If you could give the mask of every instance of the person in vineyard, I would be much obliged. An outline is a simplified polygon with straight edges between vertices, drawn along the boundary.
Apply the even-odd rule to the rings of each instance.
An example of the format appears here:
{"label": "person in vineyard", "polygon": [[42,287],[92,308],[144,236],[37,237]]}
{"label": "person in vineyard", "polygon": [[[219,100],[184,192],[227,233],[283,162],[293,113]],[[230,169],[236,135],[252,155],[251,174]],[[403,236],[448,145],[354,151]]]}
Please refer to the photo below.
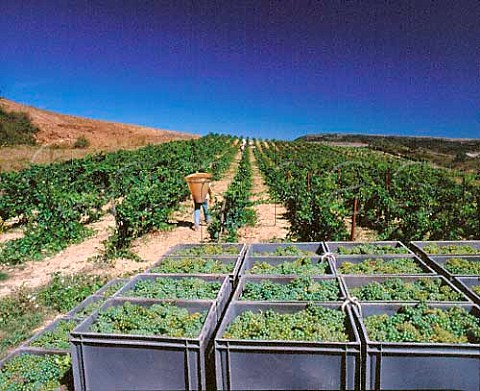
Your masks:
{"label": "person in vineyard", "polygon": [[191,197],[194,204],[194,224],[192,228],[195,232],[199,229],[200,223],[200,213],[201,215],[200,209],[203,209],[204,217],[206,221],[207,224],[209,224],[211,220],[211,217],[209,213],[208,208],[209,200],[213,198],[213,192],[211,188],[210,184],[208,184],[208,191],[205,198],[204,202],[200,203],[196,202],[193,198],[193,194]]}

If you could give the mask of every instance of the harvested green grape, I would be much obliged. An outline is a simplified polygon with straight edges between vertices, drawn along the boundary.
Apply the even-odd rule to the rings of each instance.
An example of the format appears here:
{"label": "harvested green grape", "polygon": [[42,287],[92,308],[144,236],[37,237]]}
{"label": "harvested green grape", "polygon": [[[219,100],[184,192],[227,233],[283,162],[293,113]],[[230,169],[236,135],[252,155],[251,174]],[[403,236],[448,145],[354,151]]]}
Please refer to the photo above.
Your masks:
{"label": "harvested green grape", "polygon": [[278,313],[272,310],[262,311],[255,313],[247,311],[235,318],[224,333],[223,338],[228,339],[257,340],[313,341],[344,342],[350,341],[346,331],[346,315],[341,311],[313,305],[308,305],[306,309],[298,312],[287,314]]}
{"label": "harvested green grape", "polygon": [[220,255],[235,256],[239,255],[239,250],[236,246],[220,245],[216,245],[211,244],[207,245],[201,245],[183,249],[174,252],[172,255],[179,256],[211,256]]}
{"label": "harvested green grape", "polygon": [[408,250],[403,247],[395,247],[390,245],[368,244],[364,244],[360,245],[356,245],[352,247],[348,247],[340,246],[337,248],[337,252],[342,255],[357,255],[361,254],[372,255],[398,254],[407,254]]}
{"label": "harvested green grape", "polygon": [[478,286],[473,286],[472,289],[476,294],[480,295],[480,285],[476,285]]}
{"label": "harvested green grape", "polygon": [[328,262],[324,261],[312,261],[312,259],[307,257],[299,258],[293,261],[287,261],[277,265],[272,265],[266,262],[255,262],[249,272],[252,274],[279,274],[283,275],[296,274],[303,275],[326,274],[327,270]]}
{"label": "harvested green grape", "polygon": [[221,283],[214,281],[208,281],[198,278],[184,278],[178,279],[164,277],[153,280],[139,280],[132,289],[123,293],[124,296],[165,299],[215,299],[220,291]]}
{"label": "harvested green grape", "polygon": [[76,318],[85,318],[92,314],[93,312],[97,310],[102,306],[106,299],[103,299],[99,300],[93,301],[88,304],[81,310],[74,314],[75,319]]}
{"label": "harvested green grape", "polygon": [[480,275],[480,259],[474,260],[470,260],[463,258],[459,258],[451,258],[446,261],[444,265],[445,269],[453,274],[462,275]]}
{"label": "harvested green grape", "polygon": [[467,312],[464,308],[458,307],[453,307],[446,310],[442,310],[437,308],[429,308],[424,304],[420,304],[416,306],[406,306],[401,308],[396,314],[389,316],[387,314],[375,315],[364,318],[364,322],[369,337],[371,341],[394,342],[407,342],[448,343],[472,343],[476,344],[480,343],[480,319]]}
{"label": "harvested green grape", "polygon": [[69,385],[64,383],[64,379],[68,377],[66,375],[71,369],[71,359],[69,355],[48,354],[46,355],[36,355],[23,353],[9,360],[5,364],[0,372],[0,390],[17,391],[27,391],[31,390],[40,391],[51,391],[66,390]]}
{"label": "harvested green grape", "polygon": [[119,281],[114,283],[113,283],[101,294],[105,296],[105,297],[109,297],[113,295],[114,294],[125,285],[125,281]]}
{"label": "harvested green grape", "polygon": [[369,301],[388,301],[392,300],[401,301],[463,301],[465,300],[460,293],[456,292],[449,286],[443,283],[441,279],[428,278],[424,278],[411,282],[407,282],[399,278],[392,278],[380,283],[376,281],[360,287],[350,289],[350,294],[356,297],[360,300]]}
{"label": "harvested green grape", "polygon": [[256,256],[314,256],[316,253],[313,251],[302,250],[296,246],[292,245],[289,245],[285,246],[281,246],[277,247],[274,251],[254,252]]}
{"label": "harvested green grape", "polygon": [[469,245],[455,244],[446,245],[428,244],[422,248],[425,253],[433,255],[444,254],[448,255],[465,254],[480,254],[480,249],[477,249]]}
{"label": "harvested green grape", "polygon": [[413,258],[399,258],[383,259],[379,258],[375,259],[371,258],[358,263],[346,262],[342,263],[339,269],[342,274],[413,274],[422,273],[423,271]]}
{"label": "harvested green grape", "polygon": [[41,347],[47,349],[70,349],[69,336],[70,333],[75,327],[78,323],[72,320],[61,320],[54,329],[44,332],[40,337],[35,340],[31,342],[30,346]]}
{"label": "harvested green grape", "polygon": [[234,269],[234,262],[229,262],[225,263],[220,260],[199,258],[182,258],[178,259],[172,258],[165,258],[161,264],[155,267],[150,270],[151,273],[188,273],[192,274],[196,273],[211,274],[225,274],[232,273]]}
{"label": "harvested green grape", "polygon": [[340,290],[336,280],[320,280],[316,281],[309,277],[296,278],[287,284],[277,283],[271,280],[264,280],[257,283],[249,281],[245,284],[241,298],[241,300],[263,301],[275,300],[278,301],[332,301],[339,300]]}
{"label": "harvested green grape", "polygon": [[118,306],[113,306],[99,312],[97,318],[90,328],[90,331],[98,333],[117,334],[150,335],[154,336],[159,335],[173,337],[184,337],[193,338],[199,335],[206,317],[206,312],[196,312],[190,313],[187,309],[178,307],[172,304],[166,303],[155,304],[150,306],[142,306],[126,302],[122,305]]}

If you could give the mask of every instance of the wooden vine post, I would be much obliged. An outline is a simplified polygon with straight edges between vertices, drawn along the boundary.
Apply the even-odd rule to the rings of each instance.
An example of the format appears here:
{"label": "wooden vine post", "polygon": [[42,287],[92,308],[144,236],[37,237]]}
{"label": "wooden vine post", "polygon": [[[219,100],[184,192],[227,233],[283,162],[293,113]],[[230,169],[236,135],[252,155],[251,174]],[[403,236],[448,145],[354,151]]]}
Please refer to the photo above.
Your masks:
{"label": "wooden vine post", "polygon": [[352,222],[351,231],[350,240],[353,241],[355,240],[356,230],[356,219],[358,211],[358,198],[356,197],[354,198],[353,209]]}

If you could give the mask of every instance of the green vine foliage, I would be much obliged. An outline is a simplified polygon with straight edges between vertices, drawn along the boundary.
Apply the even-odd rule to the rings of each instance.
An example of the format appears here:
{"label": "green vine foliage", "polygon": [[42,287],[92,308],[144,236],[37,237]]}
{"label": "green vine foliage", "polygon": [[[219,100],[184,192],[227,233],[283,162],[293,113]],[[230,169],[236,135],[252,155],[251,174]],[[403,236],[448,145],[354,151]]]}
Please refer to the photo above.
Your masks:
{"label": "green vine foliage", "polygon": [[346,342],[350,340],[346,330],[346,315],[341,311],[313,305],[309,304],[305,310],[289,314],[284,314],[276,312],[272,310],[262,311],[256,313],[249,311],[244,312],[239,316],[228,326],[222,338],[229,339],[257,340],[313,341]]}
{"label": "green vine foliage", "polygon": [[357,297],[359,300],[368,301],[462,301],[466,299],[458,292],[454,291],[451,287],[443,283],[441,279],[437,278],[421,278],[413,282],[407,282],[399,278],[392,278],[382,282],[373,282],[357,288],[353,288],[349,289],[351,295]]}
{"label": "green vine foliage", "polygon": [[408,253],[408,249],[401,247],[396,247],[387,245],[369,244],[364,244],[356,246],[350,247],[338,246],[337,252],[342,255],[360,255],[362,254],[371,255],[400,254],[404,254]]}
{"label": "green vine foliage", "polygon": [[152,298],[161,299],[197,299],[212,300],[216,299],[221,287],[221,282],[209,281],[198,278],[176,278],[162,277],[152,280],[148,279],[144,280],[139,280],[131,290],[124,292],[123,296],[132,297]]}
{"label": "green vine foliage", "polygon": [[370,258],[357,263],[346,261],[341,264],[339,270],[343,274],[414,274],[423,273],[422,269],[413,258],[393,258],[389,259],[375,258]]}
{"label": "green vine foliage", "polygon": [[301,275],[318,275],[327,274],[328,262],[324,261],[317,261],[307,257],[301,257],[303,258],[298,258],[293,261],[286,261],[276,265],[260,261],[256,261],[248,272],[251,274],[273,274],[288,275],[292,274]]}
{"label": "green vine foliage", "polygon": [[44,355],[20,354],[7,362],[2,369],[0,373],[0,390],[17,391],[54,391],[71,389],[68,379],[70,378],[69,373],[71,370],[71,360],[69,355],[60,355],[50,354]]}
{"label": "green vine foliage", "polygon": [[206,312],[194,312],[190,313],[187,309],[178,307],[168,303],[154,304],[150,306],[142,306],[128,302],[118,306],[113,306],[99,312],[97,318],[90,328],[90,331],[97,333],[142,335],[180,337],[194,338],[199,335],[206,317]]}
{"label": "green vine foliage", "polygon": [[476,344],[480,343],[480,319],[467,312],[464,308],[458,307],[452,307],[446,310],[435,308],[430,308],[424,304],[420,304],[416,306],[407,306],[400,309],[396,314],[389,316],[385,314],[369,316],[364,321],[370,340],[388,342],[413,342],[444,343],[471,343]]}
{"label": "green vine foliage", "polygon": [[276,282],[273,280],[263,280],[260,282],[255,282],[247,281],[242,292],[241,300],[262,301],[332,301],[339,300],[340,294],[340,290],[336,280],[314,280],[310,277],[303,277],[292,280],[286,284]]}
{"label": "green vine foliage", "polygon": [[149,271],[152,273],[188,273],[193,274],[197,273],[208,274],[228,274],[233,272],[235,264],[234,261],[229,261],[223,262],[223,260],[203,258],[165,258],[158,266],[154,267]]}
{"label": "green vine foliage", "polygon": [[446,261],[444,265],[446,270],[453,274],[460,275],[480,275],[480,258],[475,260],[471,260],[464,258],[454,257],[456,258],[451,258]]}

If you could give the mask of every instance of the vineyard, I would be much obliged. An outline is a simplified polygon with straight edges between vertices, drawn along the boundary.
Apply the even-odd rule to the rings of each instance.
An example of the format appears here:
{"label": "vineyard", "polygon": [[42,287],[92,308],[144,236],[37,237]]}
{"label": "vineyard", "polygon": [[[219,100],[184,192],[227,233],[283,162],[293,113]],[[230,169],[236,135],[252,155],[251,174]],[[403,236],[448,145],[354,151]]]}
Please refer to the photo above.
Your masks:
{"label": "vineyard", "polygon": [[[457,172],[421,163],[415,163],[363,148],[337,147],[302,142],[252,141],[245,150],[239,150],[239,140],[233,137],[212,134],[199,139],[147,146],[136,150],[97,154],[80,159],[47,165],[34,165],[22,171],[0,173],[0,233],[21,232],[21,237],[0,242],[0,280],[9,278],[9,273],[34,262],[46,263],[62,251],[95,235],[91,225],[111,215],[114,221],[107,238],[102,243],[98,261],[128,259],[137,263],[144,275],[126,287],[124,280],[114,283],[103,292],[96,290],[113,276],[86,275],[66,276],[56,273],[47,285],[32,289],[23,287],[11,295],[0,299],[0,357],[28,339],[36,328],[59,314],[65,316],[41,337],[29,342],[29,346],[41,349],[68,350],[68,335],[81,321],[104,305],[111,295],[123,288],[116,298],[132,297],[136,303],[110,306],[90,329],[101,334],[159,334],[177,338],[194,338],[227,303],[210,308],[205,305],[178,308],[165,305],[144,306],[145,300],[211,301],[230,294],[236,283],[233,276],[243,276],[234,308],[255,308],[261,302],[297,302],[299,312],[276,312],[274,304],[263,311],[243,314],[225,330],[224,340],[287,339],[293,341],[327,340],[338,343],[351,343],[350,318],[335,304],[352,295],[366,302],[467,302],[457,285],[450,283],[454,277],[471,288],[473,299],[479,287],[478,248],[465,244],[429,244],[424,249],[433,259],[426,265],[405,246],[385,243],[352,245],[341,240],[355,239],[355,231],[367,230],[378,240],[459,240],[480,238],[480,182],[474,174]],[[424,307],[400,311],[396,318],[377,313],[366,306],[370,319],[365,325],[373,343],[379,341],[399,341],[439,343],[477,343],[478,331],[473,315],[440,309],[430,312]],[[199,171],[212,172],[214,181],[224,180],[225,187],[211,206],[212,222],[198,234],[198,240],[210,244],[199,247],[181,247],[174,252],[157,254],[155,263],[145,264],[134,248],[135,242],[153,233],[172,230],[172,216],[185,206],[192,208],[184,176]],[[241,265],[238,246],[220,247],[214,243],[243,241],[246,227],[267,228],[258,207],[259,202],[272,203],[271,212],[288,220],[289,234],[274,240],[284,242],[312,242],[299,245],[252,246]],[[20,356],[12,361],[12,373],[18,367],[31,369],[32,384],[41,384],[41,374],[34,372],[37,365],[52,376],[52,388],[58,387],[58,378],[71,364],[63,355],[38,359]],[[268,200],[258,202],[254,173],[258,168],[268,191]],[[96,291],[74,317],[64,315]],[[443,324],[436,334],[429,333],[432,320]],[[324,307],[310,306],[310,301],[331,302]],[[462,317],[469,322],[461,330],[458,326]],[[320,254],[335,254],[336,262]],[[328,241],[324,250],[316,247],[323,241]],[[287,212],[282,217],[276,210],[281,207]],[[403,311],[415,321],[406,320]],[[322,328],[314,325],[320,319]],[[251,330],[249,324],[260,325]]]}

